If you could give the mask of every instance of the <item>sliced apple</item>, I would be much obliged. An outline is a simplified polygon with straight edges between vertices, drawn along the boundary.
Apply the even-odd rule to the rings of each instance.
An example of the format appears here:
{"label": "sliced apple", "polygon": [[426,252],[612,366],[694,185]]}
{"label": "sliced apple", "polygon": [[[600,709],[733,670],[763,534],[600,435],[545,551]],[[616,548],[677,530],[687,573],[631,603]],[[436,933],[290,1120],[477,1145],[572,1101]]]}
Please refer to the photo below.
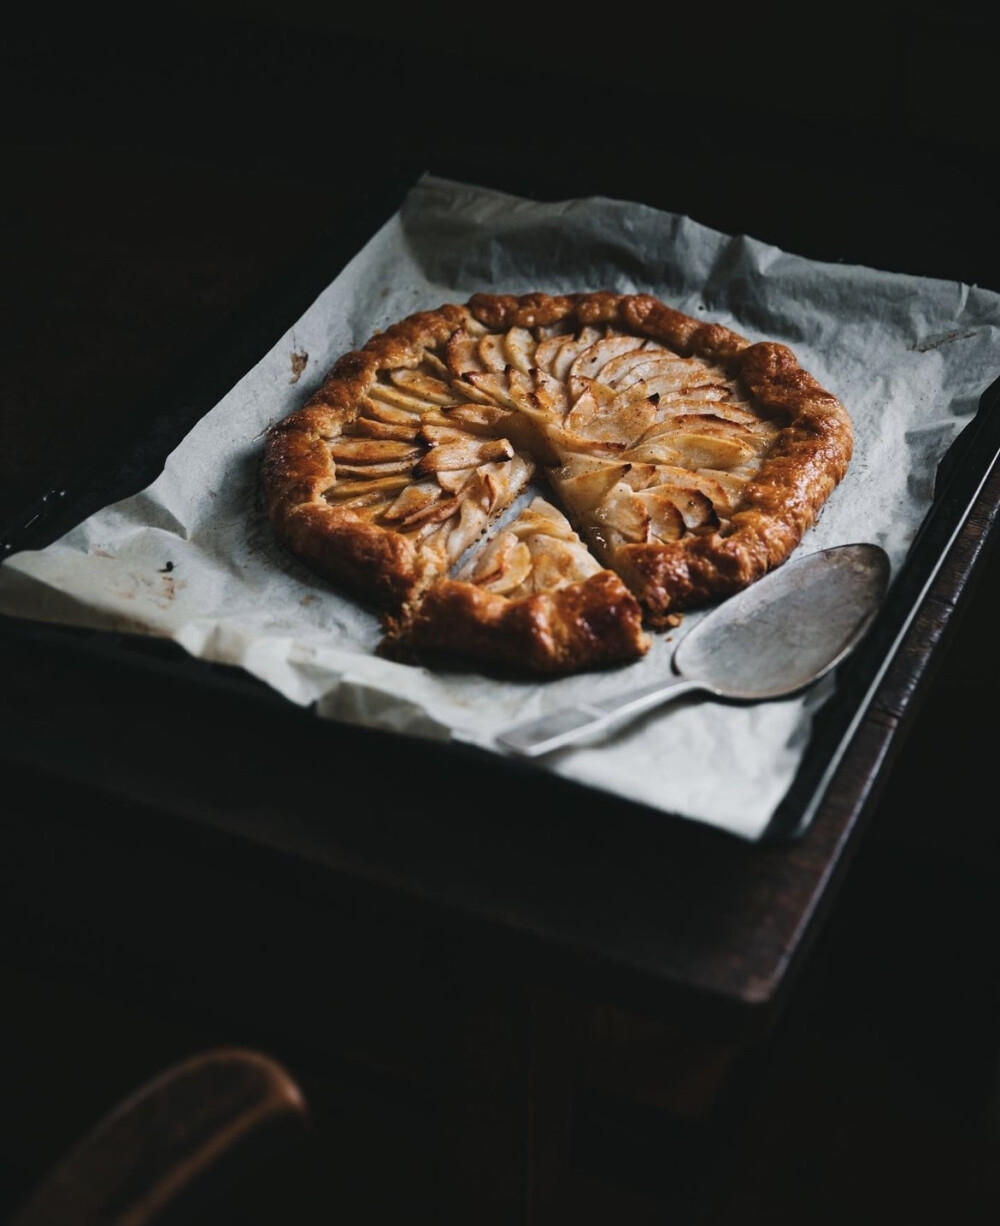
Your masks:
{"label": "sliced apple", "polygon": [[338,479],[336,483],[324,492],[324,499],[330,503],[343,504],[361,504],[395,497],[401,490],[410,484],[409,474],[365,480]]}
{"label": "sliced apple", "polygon": [[564,380],[568,377],[569,371],[574,360],[586,349],[601,338],[604,333],[592,325],[585,325],[577,335],[566,338],[560,346],[551,361],[550,368],[552,374],[556,379]]}
{"label": "sliced apple", "polygon": [[404,460],[379,463],[357,465],[338,463],[336,467],[336,472],[338,479],[364,479],[405,474],[416,471],[412,461]]}
{"label": "sliced apple", "polygon": [[614,485],[625,479],[631,466],[626,463],[611,461],[602,462],[591,460],[587,463],[567,464],[552,472],[550,478],[553,487],[568,505],[579,514],[585,513],[600,503]]}
{"label": "sliced apple", "polygon": [[440,469],[435,472],[436,481],[440,488],[451,494],[459,494],[473,477],[477,470],[477,465],[463,468],[449,469]]}
{"label": "sliced apple", "polygon": [[714,419],[731,423],[751,433],[772,436],[775,432],[775,426],[741,406],[724,402],[693,402],[686,399],[678,401],[671,400],[659,402],[657,423],[648,431],[647,438],[675,427],[679,419]]}
{"label": "sliced apple", "polygon": [[478,466],[462,492],[464,497],[474,500],[491,516],[508,506],[526,487],[534,471],[534,465],[530,458],[520,453],[516,453],[509,461],[492,462]]}
{"label": "sliced apple", "polygon": [[614,485],[599,505],[592,510],[589,520],[605,529],[610,543],[614,545],[614,536],[628,543],[641,543],[649,540],[650,526],[650,513],[642,500],[624,480]]}
{"label": "sliced apple", "polygon": [[485,403],[490,403],[513,409],[519,407],[511,394],[508,376],[505,372],[483,371],[481,372],[467,372],[462,379],[462,387],[468,387],[478,394],[477,398]]}
{"label": "sliced apple", "polygon": [[448,533],[446,543],[446,554],[451,562],[456,561],[486,530],[489,520],[488,513],[472,499],[464,498],[461,502],[458,523],[452,527]]}
{"label": "sliced apple", "polygon": [[617,405],[615,397],[609,402],[588,389],[576,402],[566,418],[566,426],[577,433],[599,440],[629,446],[655,423],[657,407],[654,400],[636,400],[623,405]]}
{"label": "sliced apple", "polygon": [[630,354],[623,355],[620,361],[609,363],[601,375],[602,381],[620,391],[638,381],[654,378],[660,378],[671,381],[671,386],[679,388],[694,382],[703,382],[706,377],[706,367],[700,360],[682,357],[669,350],[663,349],[657,351],[646,351],[638,355],[637,360],[633,360]]}
{"label": "sliced apple", "polygon": [[370,465],[399,462],[407,465],[412,463],[421,456],[423,449],[419,444],[404,441],[359,437],[341,436],[328,444],[330,454],[339,467],[341,463],[359,465]]}
{"label": "sliced apple", "polygon": [[601,369],[598,376],[603,383],[617,390],[622,388],[640,377],[635,371],[645,367],[652,361],[662,361],[666,363],[685,360],[658,342],[651,340],[646,340],[610,359]]}
{"label": "sliced apple", "polygon": [[643,341],[633,336],[620,334],[611,334],[596,341],[578,354],[573,360],[567,373],[567,377],[582,376],[599,379],[603,382],[607,382],[602,373],[604,368],[615,359],[627,353],[637,353],[644,352]]}
{"label": "sliced apple", "polygon": [[498,594],[505,595],[515,590],[529,578],[533,564],[530,550],[515,534],[506,531],[500,533],[483,549],[482,553],[459,571],[456,577]]}
{"label": "sliced apple", "polygon": [[390,380],[405,392],[424,401],[444,406],[455,404],[458,399],[448,382],[419,370],[401,368],[390,371]]}
{"label": "sliced apple", "polygon": [[409,517],[426,510],[439,501],[442,495],[441,487],[434,481],[426,481],[406,485],[384,513],[384,518],[390,521],[405,520]]}
{"label": "sliced apple", "polygon": [[422,413],[433,405],[435,401],[427,399],[389,383],[383,383],[375,382],[368,388],[368,398],[375,401],[380,402],[415,413]]}
{"label": "sliced apple", "polygon": [[560,463],[564,463],[574,455],[588,455],[606,458],[616,458],[626,450],[626,444],[587,436],[564,426],[548,423],[544,428],[546,440]]}
{"label": "sliced apple", "polygon": [[654,465],[680,465],[680,454],[671,434],[664,433],[635,446],[624,449],[621,454],[621,458],[636,464],[644,463]]}
{"label": "sliced apple", "polygon": [[[757,458],[757,451],[752,445],[739,439],[701,432],[680,430],[668,436],[677,456],[675,463],[679,466],[697,470],[708,468],[729,471],[749,467]],[[646,447],[655,447],[660,440],[656,440]],[[635,449],[637,453],[644,452],[644,447]]]}
{"label": "sliced apple", "polygon": [[551,376],[555,376],[554,363],[557,355],[568,338],[566,333],[562,332],[546,337],[538,343],[534,355],[534,363],[536,367]]}
{"label": "sliced apple", "polygon": [[712,499],[720,515],[731,515],[737,510],[742,502],[746,487],[746,479],[724,470],[704,467],[696,474],[701,482],[716,484],[723,490],[724,500],[716,501],[716,495],[707,483],[701,486]]}
{"label": "sliced apple", "polygon": [[746,479],[718,470],[705,470],[693,471],[687,468],[663,464],[633,463],[630,468],[626,478],[633,489],[642,490],[658,486],[669,486],[684,490],[695,489],[700,491],[710,500],[717,515],[724,517],[731,515],[743,491]]}
{"label": "sliced apple", "polygon": [[484,370],[498,373],[504,372],[509,363],[504,346],[504,334],[488,333],[479,339],[476,349],[477,355]]}
{"label": "sliced apple", "polygon": [[589,376],[577,374],[570,374],[565,381],[572,409],[581,397],[587,396],[589,400],[596,401],[600,406],[610,407],[614,402],[616,393],[601,382]]}
{"label": "sliced apple", "polygon": [[540,496],[536,496],[508,526],[508,530],[520,539],[525,539],[537,533],[545,533],[567,541],[575,541],[579,540],[568,519],[555,505]]}
{"label": "sliced apple", "polygon": [[720,381],[686,385],[675,397],[681,401],[688,401],[694,404],[702,405],[707,402],[728,401],[735,403],[742,398],[734,385]]}
{"label": "sliced apple", "polygon": [[655,489],[641,491],[637,496],[648,516],[648,539],[664,542],[678,540],[685,534],[686,524],[682,509],[668,492]]}
{"label": "sliced apple", "polygon": [[440,421],[473,433],[491,436],[503,428],[503,423],[510,420],[514,415],[512,410],[489,404],[479,404],[466,402],[441,409]]}
{"label": "sliced apple", "polygon": [[440,531],[446,536],[450,528],[442,528],[441,525],[446,525],[459,514],[461,503],[457,497],[442,498],[436,503],[415,511],[405,518],[399,525],[404,529],[426,538]]}
{"label": "sliced apple", "polygon": [[546,415],[561,422],[570,408],[565,382],[556,379],[547,371],[537,367],[531,372],[534,382],[535,392],[539,406]]}
{"label": "sliced apple", "polygon": [[534,356],[536,347],[536,341],[531,331],[525,327],[515,326],[507,330],[503,337],[503,345],[507,363],[515,369],[528,375],[536,364]]}
{"label": "sliced apple", "polygon": [[581,582],[603,568],[581,543],[559,537],[543,531],[533,534],[527,543],[532,561],[530,585],[534,592],[552,592],[574,583]]}
{"label": "sliced apple", "polygon": [[367,416],[359,416],[348,428],[351,435],[359,435],[374,439],[387,439],[405,441],[417,439],[421,424],[421,419],[415,415],[406,414],[406,423],[391,423]]}
{"label": "sliced apple", "polygon": [[437,472],[477,466],[489,461],[510,459],[514,454],[514,448],[506,438],[483,439],[456,431],[451,433],[458,436],[449,438],[434,437],[437,427],[428,428],[430,448],[414,467],[412,471],[416,477],[424,477]]}
{"label": "sliced apple", "polygon": [[362,396],[360,404],[364,415],[384,422],[402,424],[411,424],[420,420],[423,410],[404,409],[367,396]]}
{"label": "sliced apple", "polygon": [[[713,412],[704,413],[684,413],[672,415],[665,419],[663,424],[671,426],[675,430],[695,430],[700,434],[707,434],[719,437],[732,438],[754,445],[756,441],[753,431],[740,421],[728,419]],[[752,424],[759,425],[758,419],[754,418]]]}
{"label": "sliced apple", "polygon": [[681,518],[681,535],[685,531],[699,534],[716,530],[721,522],[710,498],[702,491],[692,486],[686,487],[670,484],[645,488],[639,494],[650,513],[652,534],[662,540],[677,540],[676,517],[667,508],[671,505]]}
{"label": "sliced apple", "polygon": [[468,372],[485,371],[479,353],[480,336],[471,334],[467,329],[460,329],[454,333],[445,346],[444,361],[452,377],[460,378]]}

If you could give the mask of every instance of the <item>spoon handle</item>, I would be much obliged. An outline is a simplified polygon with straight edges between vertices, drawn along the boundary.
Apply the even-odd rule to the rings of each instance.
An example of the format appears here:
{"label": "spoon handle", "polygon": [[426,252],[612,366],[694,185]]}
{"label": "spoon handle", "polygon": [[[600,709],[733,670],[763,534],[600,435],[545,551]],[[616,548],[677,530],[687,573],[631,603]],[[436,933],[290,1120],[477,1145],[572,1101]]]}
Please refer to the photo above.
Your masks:
{"label": "spoon handle", "polygon": [[606,733],[645,712],[688,691],[707,688],[703,682],[685,677],[676,677],[642,686],[614,697],[589,703],[583,702],[554,711],[540,717],[511,726],[497,736],[498,744],[524,757],[536,757],[598,733]]}

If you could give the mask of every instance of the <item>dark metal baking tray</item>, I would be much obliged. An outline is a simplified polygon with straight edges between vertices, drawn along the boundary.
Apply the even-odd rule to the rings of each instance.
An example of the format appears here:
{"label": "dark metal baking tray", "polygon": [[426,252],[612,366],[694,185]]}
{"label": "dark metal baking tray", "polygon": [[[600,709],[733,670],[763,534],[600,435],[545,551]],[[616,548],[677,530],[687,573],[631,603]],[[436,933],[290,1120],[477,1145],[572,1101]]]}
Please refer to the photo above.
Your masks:
{"label": "dark metal baking tray", "polygon": [[[144,423],[141,433],[125,444],[104,469],[79,486],[43,492],[0,531],[0,560],[24,549],[42,549],[102,507],[141,490],[157,476],[168,453],[294,322],[370,236],[398,208],[413,179],[384,182],[360,197],[352,223],[325,237],[317,248],[243,315],[235,318],[206,354],[168,380],[136,416]],[[804,833],[879,684],[1000,454],[1000,377],[981,393],[978,410],[938,465],[933,503],[881,610],[861,645],[836,671],[836,691],[815,719],[810,743],[792,783],[761,841],[784,842]],[[0,638],[34,650],[57,645],[67,658],[101,659],[142,672],[164,674],[191,687],[227,691],[258,704],[262,723],[277,709],[292,705],[276,691],[243,670],[197,659],[169,640],[45,623],[0,615]],[[496,756],[470,746],[433,744],[433,752],[497,763]],[[529,776],[539,767],[501,758],[513,776]],[[644,806],[624,799],[619,804],[641,816]],[[583,785],[560,781],[570,792]],[[649,809],[658,822],[666,815]],[[374,731],[370,736],[398,736]]]}

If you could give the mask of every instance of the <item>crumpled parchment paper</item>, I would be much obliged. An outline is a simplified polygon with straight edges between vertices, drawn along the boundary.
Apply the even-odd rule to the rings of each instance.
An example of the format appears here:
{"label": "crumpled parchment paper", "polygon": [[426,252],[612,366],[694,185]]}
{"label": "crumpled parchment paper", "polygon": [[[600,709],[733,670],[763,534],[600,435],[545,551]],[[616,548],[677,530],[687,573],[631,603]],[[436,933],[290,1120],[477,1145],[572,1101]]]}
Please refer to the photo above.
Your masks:
{"label": "crumpled parchment paper", "polygon": [[[788,343],[803,366],[847,405],[855,426],[855,453],[850,469],[794,555],[850,541],[873,541],[887,550],[895,576],[932,501],[936,463],[977,410],[980,395],[998,374],[1000,295],[973,286],[853,266],[817,263],[744,236],[720,233],[687,217],[605,197],[541,203],[425,174],[402,204],[276,344],[183,439],[146,490],[100,510],[43,550],[17,552],[0,567],[0,612],[34,619],[170,637],[195,656],[242,667],[297,704],[313,705],[317,716],[441,741],[450,738],[499,753],[493,738],[504,726],[586,698],[592,702],[669,673],[671,651],[704,614],[688,614],[679,630],[659,636],[646,658],[618,670],[539,682],[499,680],[463,663],[440,671],[384,660],[373,653],[382,634],[376,615],[316,577],[276,546],[259,508],[256,477],[266,427],[300,405],[339,355],[410,312],[464,299],[474,292],[607,290],[652,293],[683,312],[727,325],[752,341],[768,339]],[[757,841],[789,787],[809,740],[813,717],[833,692],[830,676],[800,696],[746,707],[694,696],[668,705],[600,744],[565,750],[538,765],[595,788]]]}

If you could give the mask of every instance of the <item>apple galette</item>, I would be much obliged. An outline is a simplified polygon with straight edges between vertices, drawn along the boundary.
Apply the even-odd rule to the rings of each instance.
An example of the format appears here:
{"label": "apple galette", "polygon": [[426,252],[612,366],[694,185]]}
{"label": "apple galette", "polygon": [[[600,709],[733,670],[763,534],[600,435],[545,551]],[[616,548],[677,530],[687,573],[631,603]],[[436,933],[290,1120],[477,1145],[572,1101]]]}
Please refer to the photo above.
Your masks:
{"label": "apple galette", "polygon": [[480,294],[402,319],[339,359],[305,404],[267,431],[261,474],[266,511],[279,541],[317,573],[377,607],[384,621],[383,653],[413,659],[422,650],[445,651],[540,674],[561,674],[630,661],[648,650],[650,632],[678,624],[682,614],[742,589],[788,558],[848,468],[854,442],[846,407],[800,366],[790,348],[775,342],[752,343],[731,330],[687,316],[649,295],[583,292],[561,296]]}

